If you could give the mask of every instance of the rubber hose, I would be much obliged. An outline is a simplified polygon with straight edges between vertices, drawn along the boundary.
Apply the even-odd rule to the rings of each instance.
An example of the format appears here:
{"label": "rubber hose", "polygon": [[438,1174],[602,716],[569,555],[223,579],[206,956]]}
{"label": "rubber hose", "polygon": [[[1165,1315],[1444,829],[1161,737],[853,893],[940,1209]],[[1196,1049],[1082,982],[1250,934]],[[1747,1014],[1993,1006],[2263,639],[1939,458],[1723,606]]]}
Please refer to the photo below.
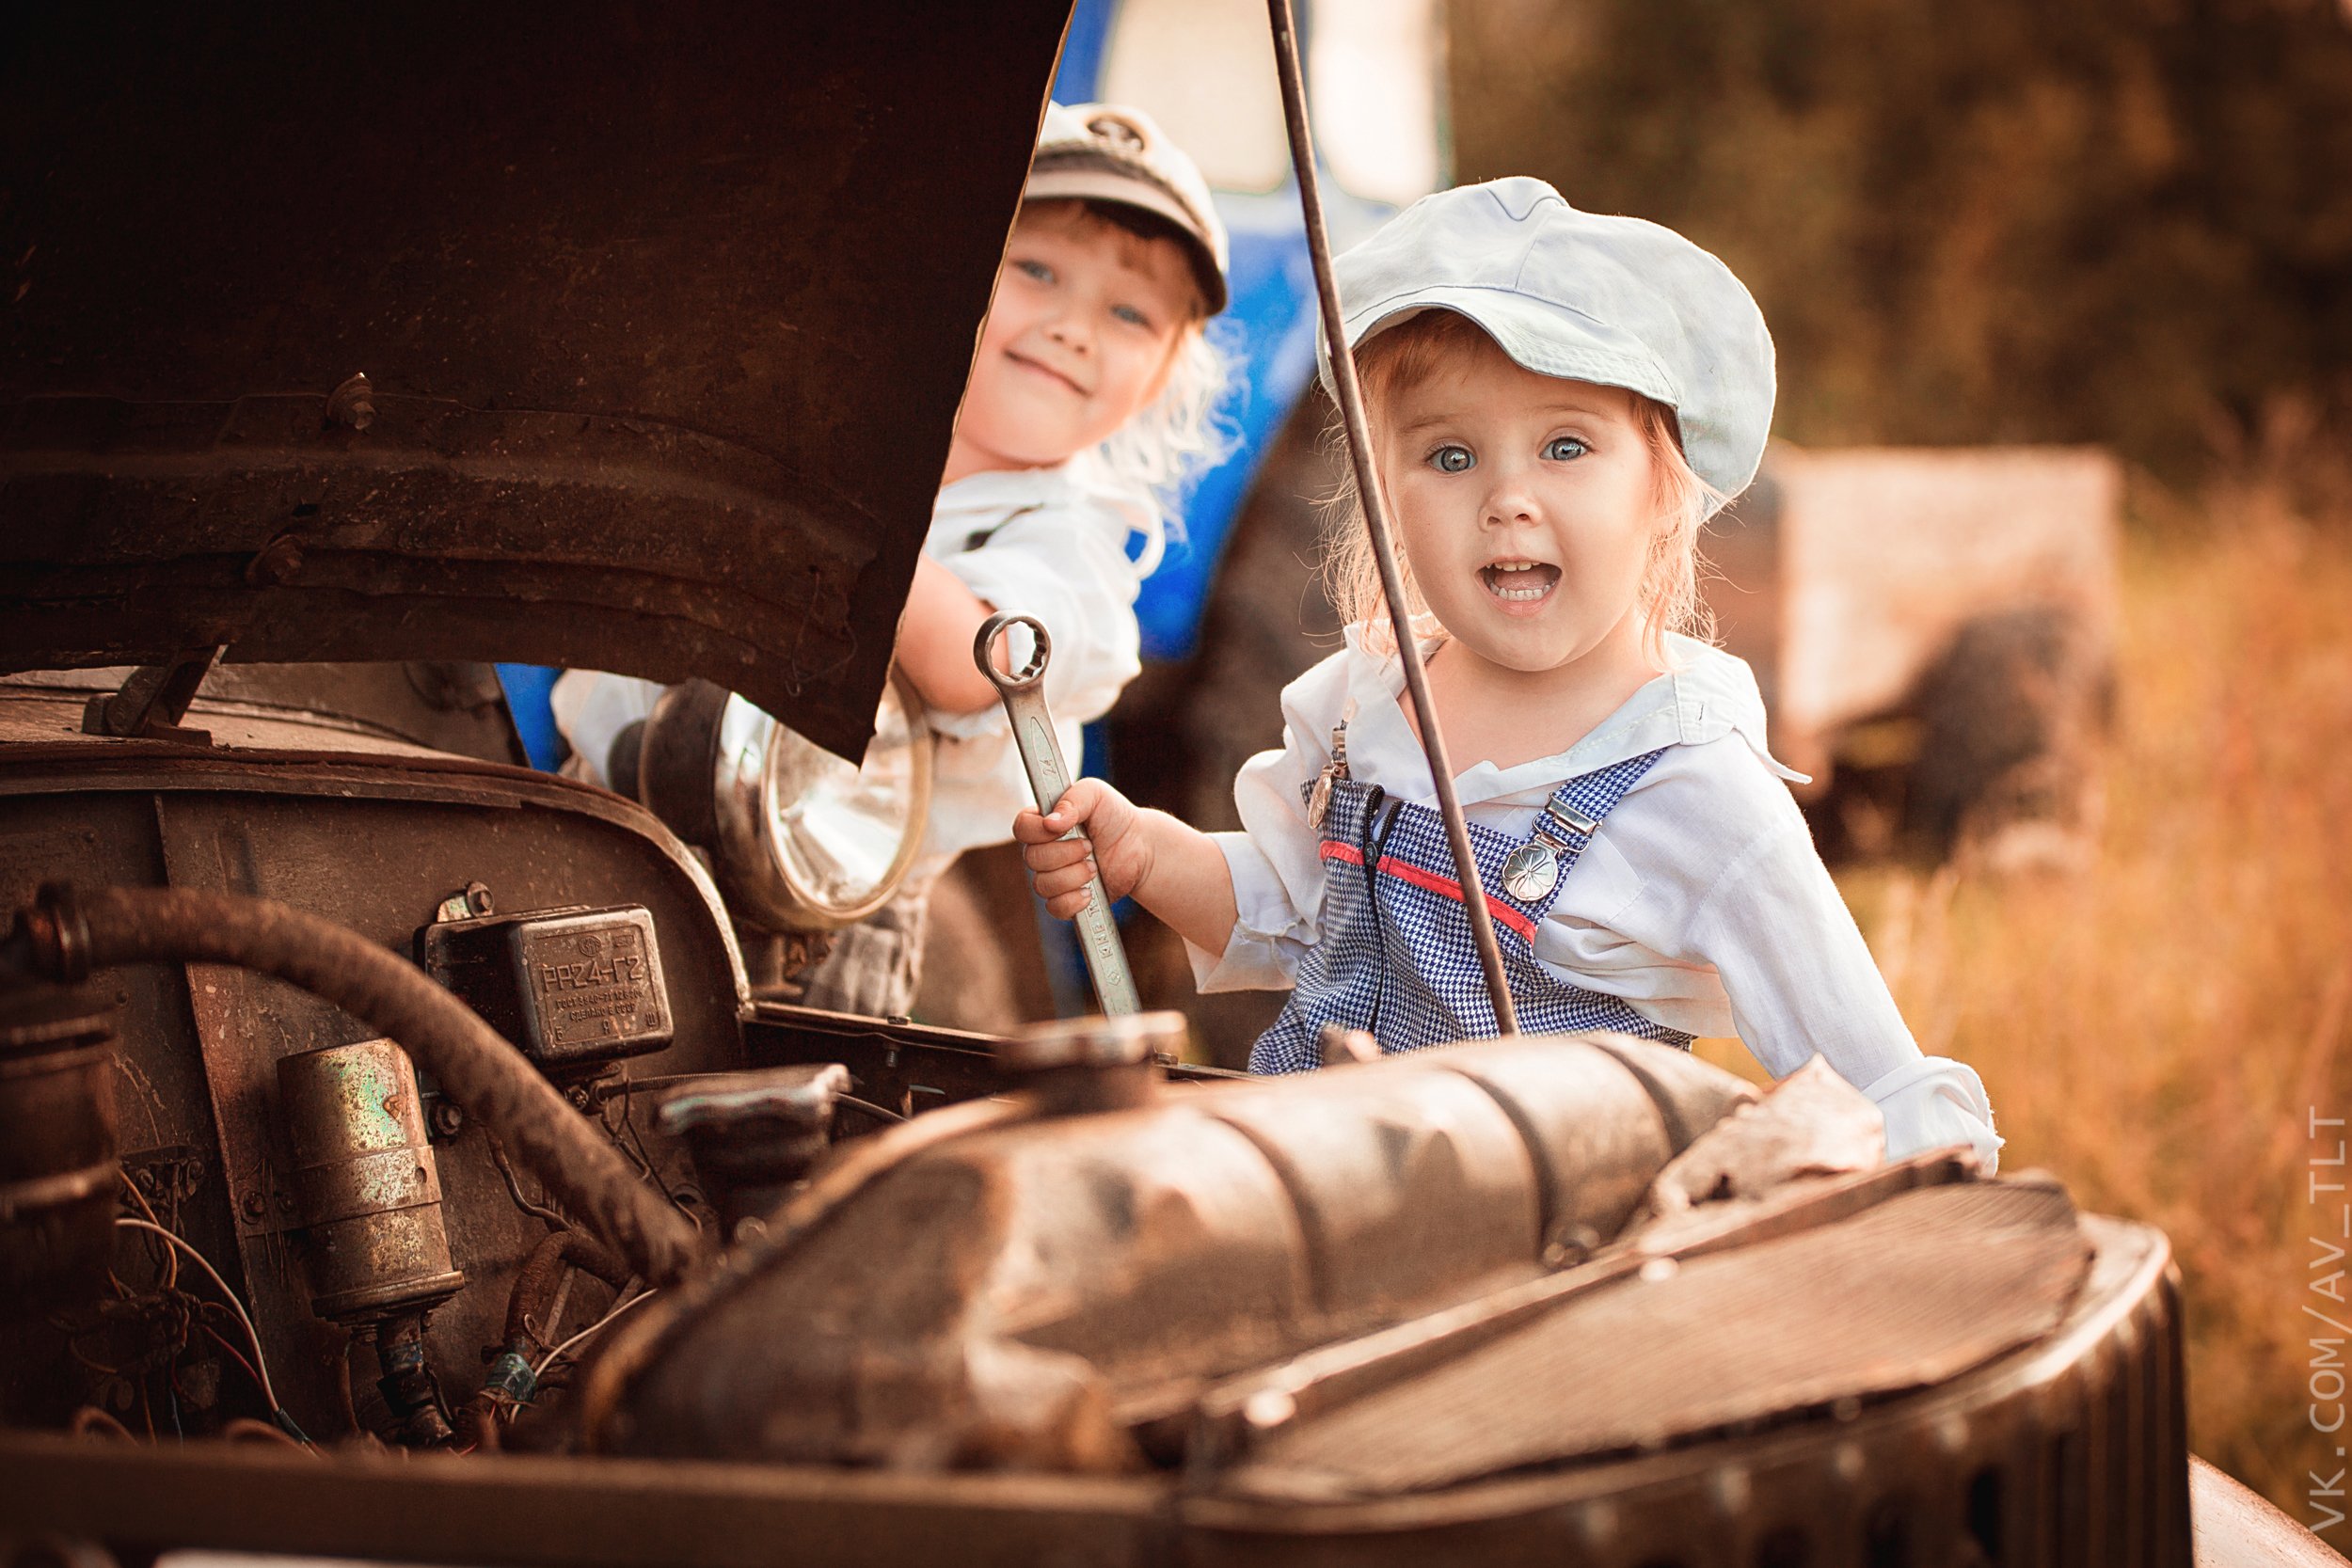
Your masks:
{"label": "rubber hose", "polygon": [[78,893],[44,888],[40,907],[19,915],[18,936],[31,938],[53,979],[70,982],[80,972],[142,962],[210,962],[253,970],[311,992],[400,1044],[460,1107],[482,1121],[581,1224],[650,1282],[667,1284],[682,1276],[699,1258],[699,1234],[510,1044],[458,998],[402,958],[341,925],[268,899],[196,890],[108,888]]}

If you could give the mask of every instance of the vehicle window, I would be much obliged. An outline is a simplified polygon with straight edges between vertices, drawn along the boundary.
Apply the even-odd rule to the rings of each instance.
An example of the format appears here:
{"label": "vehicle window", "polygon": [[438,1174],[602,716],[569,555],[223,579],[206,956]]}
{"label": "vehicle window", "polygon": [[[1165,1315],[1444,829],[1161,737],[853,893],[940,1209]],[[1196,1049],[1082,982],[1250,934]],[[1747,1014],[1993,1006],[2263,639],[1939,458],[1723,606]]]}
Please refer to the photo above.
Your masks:
{"label": "vehicle window", "polygon": [[1172,140],[1194,156],[1213,188],[1262,194],[1282,186],[1288,173],[1287,149],[1263,0],[1126,0],[1120,8],[1104,63],[1098,95],[1105,102],[1136,104],[1152,115]]}
{"label": "vehicle window", "polygon": [[1441,99],[1443,28],[1437,0],[1345,0],[1313,6],[1307,34],[1307,71],[1316,139],[1334,178],[1355,196],[1401,206],[1435,190],[1440,182],[1443,130]]}

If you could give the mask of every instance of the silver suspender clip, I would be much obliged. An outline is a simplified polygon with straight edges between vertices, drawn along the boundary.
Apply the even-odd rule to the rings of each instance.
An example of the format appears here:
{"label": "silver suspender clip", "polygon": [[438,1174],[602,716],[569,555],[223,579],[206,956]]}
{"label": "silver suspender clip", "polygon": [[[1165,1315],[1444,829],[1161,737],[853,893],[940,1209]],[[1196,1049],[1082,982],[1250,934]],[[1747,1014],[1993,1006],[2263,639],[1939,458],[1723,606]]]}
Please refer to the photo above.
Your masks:
{"label": "silver suspender clip", "polygon": [[1327,816],[1335,782],[1348,776],[1345,737],[1348,721],[1355,705],[1351,700],[1347,706],[1347,714],[1332,731],[1332,756],[1314,780],[1307,804],[1307,816],[1310,829],[1319,833]]}
{"label": "silver suspender clip", "polygon": [[1550,893],[1560,879],[1560,854],[1568,847],[1568,834],[1587,839],[1597,831],[1599,821],[1556,799],[1548,801],[1535,821],[1533,839],[1513,850],[1502,866],[1502,880],[1504,890],[1522,903],[1537,903]]}

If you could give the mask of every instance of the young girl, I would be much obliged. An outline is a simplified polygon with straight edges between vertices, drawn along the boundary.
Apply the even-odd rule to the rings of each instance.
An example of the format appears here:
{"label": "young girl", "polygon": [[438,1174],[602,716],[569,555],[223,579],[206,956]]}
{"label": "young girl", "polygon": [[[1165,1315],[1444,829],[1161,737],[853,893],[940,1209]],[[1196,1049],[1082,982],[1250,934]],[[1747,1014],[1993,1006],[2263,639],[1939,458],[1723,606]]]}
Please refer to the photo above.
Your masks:
{"label": "young girl", "polygon": [[[1172,492],[1214,446],[1210,418],[1225,386],[1224,365],[1203,329],[1226,302],[1227,239],[1201,175],[1141,112],[1114,105],[1050,105],[959,414],[928,535],[900,626],[895,658],[924,700],[937,744],[932,800],[920,855],[893,901],[866,922],[836,934],[831,954],[804,979],[808,1005],[878,1016],[907,1012],[919,976],[924,919],[933,884],[961,850],[1006,841],[1007,824],[1029,792],[996,691],[975,668],[971,647],[981,622],[998,610],[1036,615],[1055,635],[1045,689],[1067,756],[1078,755],[1080,724],[1105,712],[1140,668],[1135,598],[1160,558]],[[659,687],[627,677],[575,671],[556,684],[556,717],[592,783],[623,730],[650,712]]]}
{"label": "young girl", "polygon": [[[1700,623],[1694,577],[1698,528],[1754,477],[1773,404],[1772,346],[1753,299],[1721,262],[1665,228],[1575,211],[1544,182],[1521,177],[1436,194],[1337,263],[1407,590],[1522,1029],[1532,1033],[1608,1027],[1676,1045],[1736,1032],[1776,1076],[1820,1053],[1882,1108],[1891,1156],[1965,1144],[1989,1171],[2000,1143],[1973,1069],[1918,1053],[1765,746],[1765,710],[1746,665],[1680,630]],[[1202,990],[1293,987],[1288,1006],[1251,1053],[1255,1071],[1312,1068],[1324,1024],[1367,1029],[1391,1053],[1494,1033],[1483,979],[1359,518],[1344,515],[1335,537],[1334,583],[1348,627],[1345,645],[1285,690],[1286,746],[1246,764],[1235,787],[1245,832],[1206,836],[1090,779],[1014,824],[1040,895],[1064,918],[1084,905],[1088,846],[1058,835],[1083,822],[1110,896],[1133,895],[1188,940]]]}

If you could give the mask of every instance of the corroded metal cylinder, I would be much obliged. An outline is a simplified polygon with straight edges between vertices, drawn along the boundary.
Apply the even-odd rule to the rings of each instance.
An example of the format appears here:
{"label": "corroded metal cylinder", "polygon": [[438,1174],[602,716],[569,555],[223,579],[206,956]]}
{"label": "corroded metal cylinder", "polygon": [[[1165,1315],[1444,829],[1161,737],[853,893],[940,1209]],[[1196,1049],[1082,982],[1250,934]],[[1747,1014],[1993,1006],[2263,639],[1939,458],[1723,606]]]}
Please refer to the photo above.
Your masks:
{"label": "corroded metal cylinder", "polygon": [[375,1039],[296,1054],[278,1061],[280,1105],[294,1163],[294,1185],[309,1234],[315,1311],[336,1321],[358,1321],[423,1310],[445,1300],[465,1283],[452,1262],[436,1158],[428,1144],[415,1070],[405,1052],[389,1039]]}
{"label": "corroded metal cylinder", "polygon": [[0,990],[0,1310],[35,1310],[102,1288],[112,1235],[119,1170],[112,1081],[113,1009],[72,989],[45,986]]}

